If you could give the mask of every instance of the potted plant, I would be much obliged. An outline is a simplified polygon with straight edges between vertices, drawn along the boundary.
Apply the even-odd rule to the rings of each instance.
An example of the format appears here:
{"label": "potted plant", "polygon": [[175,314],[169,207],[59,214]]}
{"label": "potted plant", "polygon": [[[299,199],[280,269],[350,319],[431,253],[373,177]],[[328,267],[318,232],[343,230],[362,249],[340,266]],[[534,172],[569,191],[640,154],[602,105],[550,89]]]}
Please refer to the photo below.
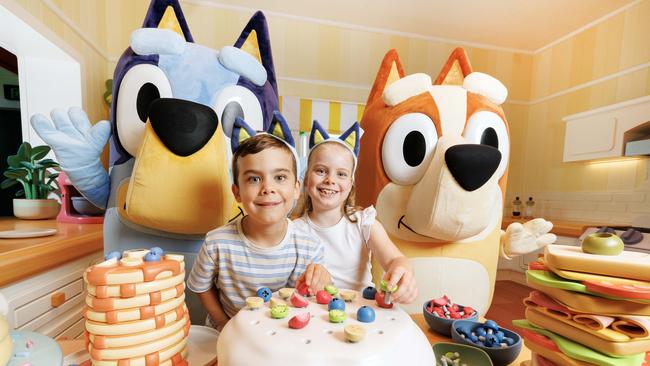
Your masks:
{"label": "potted plant", "polygon": [[17,198],[24,195],[25,199],[14,198],[13,203],[14,215],[19,218],[28,219],[45,219],[54,217],[59,213],[60,205],[56,199],[48,199],[49,194],[60,192],[56,178],[60,174],[47,169],[61,170],[59,164],[51,159],[44,159],[51,149],[47,145],[32,147],[29,142],[23,142],[20,146],[16,155],[12,155],[7,158],[8,167],[4,174],[6,178],[0,185],[4,189],[21,183],[23,188],[16,193]]}

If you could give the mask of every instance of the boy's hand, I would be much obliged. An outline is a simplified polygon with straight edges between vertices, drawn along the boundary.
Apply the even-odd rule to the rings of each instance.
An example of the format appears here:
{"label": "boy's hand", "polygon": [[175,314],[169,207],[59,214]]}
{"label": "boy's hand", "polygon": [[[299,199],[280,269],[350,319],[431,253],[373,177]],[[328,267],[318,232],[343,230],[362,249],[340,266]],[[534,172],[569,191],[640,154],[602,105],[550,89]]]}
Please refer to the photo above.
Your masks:
{"label": "boy's hand", "polygon": [[331,283],[331,276],[324,266],[317,264],[311,264],[308,265],[304,273],[299,277],[297,281],[296,288],[298,288],[300,284],[304,282],[309,288],[311,293],[314,294],[319,290],[322,290],[327,284]]}
{"label": "boy's hand", "polygon": [[416,283],[411,266],[405,257],[401,257],[393,260],[383,278],[387,283],[387,287],[391,288],[397,285],[399,286],[398,290],[392,294],[391,299],[392,302],[403,303],[412,303],[416,299],[418,292]]}

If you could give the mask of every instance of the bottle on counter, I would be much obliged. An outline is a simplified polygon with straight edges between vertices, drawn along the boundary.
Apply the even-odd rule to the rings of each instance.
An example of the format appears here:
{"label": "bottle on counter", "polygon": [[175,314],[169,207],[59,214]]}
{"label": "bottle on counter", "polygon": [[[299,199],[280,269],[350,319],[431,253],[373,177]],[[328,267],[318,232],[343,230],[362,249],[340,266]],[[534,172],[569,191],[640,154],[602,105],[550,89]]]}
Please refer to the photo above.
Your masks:
{"label": "bottle on counter", "polygon": [[532,197],[529,197],[525,204],[524,218],[528,219],[532,219],[534,215],[534,210],[535,202]]}
{"label": "bottle on counter", "polygon": [[520,217],[521,215],[522,202],[519,198],[519,196],[517,196],[515,200],[512,203],[512,216],[516,218]]}

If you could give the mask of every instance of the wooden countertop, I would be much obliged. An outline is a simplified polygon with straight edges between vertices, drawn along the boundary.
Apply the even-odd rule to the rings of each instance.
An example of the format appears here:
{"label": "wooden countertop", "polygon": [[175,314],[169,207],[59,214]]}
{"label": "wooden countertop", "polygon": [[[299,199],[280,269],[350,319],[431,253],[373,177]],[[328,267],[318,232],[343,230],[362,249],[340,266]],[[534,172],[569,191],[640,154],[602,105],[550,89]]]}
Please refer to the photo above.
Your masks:
{"label": "wooden countertop", "polygon": [[103,250],[103,224],[78,224],[60,223],[55,220],[23,220],[12,217],[0,217],[0,231],[24,229],[55,228],[59,231],[54,235],[45,237],[12,239],[0,239],[0,287],[5,285],[63,264],[75,259],[98,251]]}
{"label": "wooden countertop", "polygon": [[[551,232],[557,235],[572,237],[579,237],[587,228],[592,227],[603,226],[603,223],[585,222],[572,221],[562,220],[558,220],[544,217],[545,219],[553,223],[553,228]],[[505,230],[510,224],[514,222],[518,222],[522,223],[530,220],[529,219],[506,217],[504,217],[502,223],[502,229]]]}

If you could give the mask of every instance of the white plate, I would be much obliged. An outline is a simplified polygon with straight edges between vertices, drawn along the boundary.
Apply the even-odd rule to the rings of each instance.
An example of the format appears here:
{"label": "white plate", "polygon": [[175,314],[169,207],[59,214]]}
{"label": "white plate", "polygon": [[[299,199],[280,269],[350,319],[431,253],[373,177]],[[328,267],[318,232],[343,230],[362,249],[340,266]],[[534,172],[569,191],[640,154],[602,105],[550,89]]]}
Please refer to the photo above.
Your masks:
{"label": "white plate", "polygon": [[6,238],[4,239],[15,238],[27,238],[48,236],[53,235],[57,233],[57,229],[53,228],[49,228],[45,229],[20,229],[16,230],[0,231],[0,238]]}
{"label": "white plate", "polygon": [[188,365],[213,365],[217,358],[217,341],[219,332],[210,327],[195,325],[191,325],[190,327],[188,343]]}

